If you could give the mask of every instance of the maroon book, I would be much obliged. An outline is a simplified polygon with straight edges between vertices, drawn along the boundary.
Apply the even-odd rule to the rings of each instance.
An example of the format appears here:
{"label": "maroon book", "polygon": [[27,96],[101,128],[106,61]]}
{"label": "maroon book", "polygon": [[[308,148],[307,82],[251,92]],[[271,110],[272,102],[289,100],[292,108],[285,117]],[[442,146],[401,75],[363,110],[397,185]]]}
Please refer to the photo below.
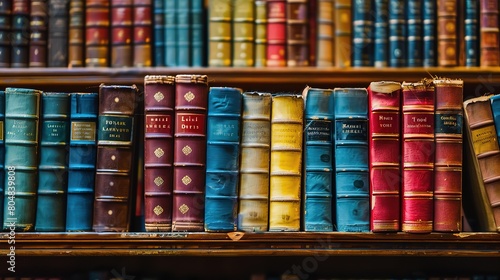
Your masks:
{"label": "maroon book", "polygon": [[268,0],[267,5],[267,66],[286,66],[287,64],[286,54],[287,42],[286,38],[287,20],[286,10],[287,4],[287,0]]}
{"label": "maroon book", "polygon": [[500,40],[499,35],[499,5],[497,0],[480,0],[480,21],[479,19],[480,27],[480,66],[500,66],[500,48],[499,44]]}
{"label": "maroon book", "polygon": [[109,67],[109,59],[110,23],[110,10],[109,1],[105,0],[86,0],[85,17],[85,35],[85,66],[90,67]]}
{"label": "maroon book", "polygon": [[111,14],[111,67],[131,67],[133,58],[132,47],[132,10],[132,0],[112,0],[110,12]]}
{"label": "maroon book", "polygon": [[138,67],[148,67],[152,66],[152,33],[153,29],[152,22],[153,15],[152,14],[152,0],[134,0],[133,3],[133,66]]}
{"label": "maroon book", "polygon": [[308,11],[309,5],[308,0],[287,0],[286,11],[287,20],[286,21],[286,42],[287,47],[286,51],[287,57],[287,66],[308,66],[310,61],[309,44],[309,32],[310,28],[308,18],[309,16]]}

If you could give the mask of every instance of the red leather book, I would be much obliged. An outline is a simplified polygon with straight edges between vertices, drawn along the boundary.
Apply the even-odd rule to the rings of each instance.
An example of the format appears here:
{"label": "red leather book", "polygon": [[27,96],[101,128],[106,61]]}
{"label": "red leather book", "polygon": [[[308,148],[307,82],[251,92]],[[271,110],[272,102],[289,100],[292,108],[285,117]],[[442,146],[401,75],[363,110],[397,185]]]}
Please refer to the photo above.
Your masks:
{"label": "red leather book", "polygon": [[85,35],[85,65],[88,67],[109,67],[109,61],[110,17],[110,10],[109,1],[105,0],[86,0],[85,17]]}
{"label": "red leather book", "polygon": [[192,75],[184,74],[175,76],[175,117],[174,140],[173,204],[172,217],[172,231],[204,231],[205,172],[206,168],[206,122],[208,99],[208,80],[206,75]]}
{"label": "red leather book", "polygon": [[134,0],[133,3],[133,67],[148,67],[152,66],[152,35],[153,31],[152,22],[152,0]]}
{"label": "red leather book", "polygon": [[480,17],[479,21],[480,25],[480,66],[500,66],[499,25],[499,5],[497,0],[480,0]]}
{"label": "red leather book", "polygon": [[132,47],[132,37],[133,33],[132,22],[133,17],[132,12],[132,0],[112,0],[110,12],[111,16],[111,67],[131,67],[133,58]]}
{"label": "red leather book", "polygon": [[43,0],[31,0],[30,17],[30,32],[29,55],[29,67],[47,67],[47,41],[48,33],[47,35],[48,19],[48,8],[47,1]]}
{"label": "red leather book", "polygon": [[83,67],[84,65],[85,46],[84,42],[85,38],[85,0],[70,0],[69,18],[68,35],[68,67]]}
{"label": "red leather book", "polygon": [[452,0],[437,0],[437,27],[438,59],[438,66],[457,66],[458,59],[457,29],[457,15],[458,1]]}
{"label": "red leather book", "polygon": [[144,77],[144,111],[145,115],[144,132],[144,199],[145,227],[146,231],[171,231],[172,227],[173,156],[174,109],[175,97],[175,76],[170,76],[149,75]]}
{"label": "red leather book", "polygon": [[380,82],[372,82],[368,88],[369,108],[369,131],[370,137],[369,152],[370,185],[371,207],[371,212],[370,227],[373,232],[396,231],[400,231],[400,217],[401,209],[400,205],[401,163],[401,128],[400,124],[401,114],[401,84],[397,82],[382,81]]}
{"label": "red leather book", "polygon": [[275,67],[276,66],[286,66],[287,64],[286,50],[287,46],[286,32],[287,24],[287,17],[286,12],[287,0],[268,0],[267,5],[267,66]]}
{"label": "red leather book", "polygon": [[310,58],[309,53],[309,28],[308,0],[287,0],[286,11],[286,17],[287,15],[286,24],[287,29],[286,32],[286,41],[287,48],[286,52],[287,56],[287,66],[308,66]]}
{"label": "red leather book", "polygon": [[30,26],[30,0],[12,0],[12,14],[11,37],[11,68],[23,68],[29,66],[29,56]]}
{"label": "red leather book", "polygon": [[414,83],[404,82],[402,85],[402,109],[403,115],[402,122],[402,135],[403,139],[402,148],[402,193],[403,197],[402,204],[402,231],[423,233],[432,231],[433,227],[433,206],[435,145],[434,140],[434,88],[432,84],[427,81]]}

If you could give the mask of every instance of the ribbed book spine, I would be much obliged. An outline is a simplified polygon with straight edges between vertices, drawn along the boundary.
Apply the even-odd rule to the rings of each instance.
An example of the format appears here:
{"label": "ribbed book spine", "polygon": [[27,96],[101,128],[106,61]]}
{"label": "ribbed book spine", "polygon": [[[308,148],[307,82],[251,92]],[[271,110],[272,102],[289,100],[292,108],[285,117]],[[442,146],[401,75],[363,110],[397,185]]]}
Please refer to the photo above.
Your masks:
{"label": "ribbed book spine", "polygon": [[479,48],[479,41],[480,37],[479,28],[479,0],[465,0],[465,7],[464,42],[465,66],[472,67],[479,66],[479,57],[480,53]]}
{"label": "ribbed book spine", "polygon": [[301,95],[293,95],[281,94],[272,97],[271,122],[270,180],[269,209],[269,231],[299,231],[301,227],[301,206],[302,192],[301,188],[302,172],[302,168],[304,105],[304,101]]}
{"label": "ribbed book spine", "polygon": [[407,64],[407,59],[406,42],[407,38],[406,15],[406,1],[400,0],[389,0],[389,67],[405,67]]}
{"label": "ribbed book spine", "polygon": [[135,67],[148,67],[152,66],[152,51],[153,21],[152,0],[133,0],[133,60],[132,65]]}
{"label": "ribbed book spine", "polygon": [[457,11],[458,3],[454,0],[437,0],[437,47],[438,61],[437,59],[438,66],[457,66],[458,62],[457,24]]}
{"label": "ribbed book spine", "polygon": [[336,230],[340,232],[365,232],[370,230],[369,170],[368,161],[368,94],[366,89],[362,88],[334,88],[334,95],[335,103],[334,108],[335,126],[334,139],[336,198]]}
{"label": "ribbed book spine", "polygon": [[48,3],[44,0],[31,0],[30,15],[30,30],[29,53],[29,67],[47,67],[47,48],[48,34],[47,30],[48,26]]}
{"label": "ribbed book spine", "polygon": [[306,88],[303,94],[305,104],[304,113],[305,122],[304,133],[304,174],[303,179],[304,183],[303,206],[303,229],[306,231],[333,231],[332,211],[333,165],[333,151],[332,130],[334,118],[334,93],[332,89]]}
{"label": "ribbed book spine", "polygon": [[85,66],[85,39],[86,35],[85,24],[85,0],[70,0],[69,15],[68,38],[68,67],[81,67]]}
{"label": "ribbed book spine", "polygon": [[351,40],[352,33],[352,29],[351,25],[352,13],[351,9],[352,7],[352,0],[335,0],[334,8],[335,30],[335,66],[340,68],[351,67],[352,39]]}
{"label": "ribbed book spine", "polygon": [[186,0],[182,1],[177,1],[176,18],[176,39],[177,61],[177,66],[181,66],[185,67],[190,66],[191,62],[190,60],[191,40],[191,21],[190,17],[191,15],[190,11],[191,7],[191,0]]}
{"label": "ribbed book spine", "polygon": [[420,233],[431,232],[433,228],[434,171],[435,147],[435,138],[434,133],[435,129],[434,94],[434,86],[426,81],[425,81],[416,83],[403,82],[402,95],[402,109],[403,113],[402,124],[402,169],[402,231],[407,232],[416,232]]}
{"label": "ribbed book spine", "polygon": [[286,15],[287,4],[287,0],[268,0],[267,3],[267,63],[266,65],[272,67],[283,66],[287,66],[287,30],[287,13]]}
{"label": "ribbed book spine", "polygon": [[132,38],[133,34],[132,19],[133,13],[132,0],[112,0],[110,11],[111,16],[110,20],[111,28],[111,43],[110,47],[111,55],[111,67],[131,67],[133,58],[132,47]]}
{"label": "ribbed book spine", "polygon": [[435,79],[433,82],[435,86],[435,152],[434,193],[434,214],[433,231],[444,232],[460,232],[462,229],[462,178],[463,124],[463,80]]}
{"label": "ribbed book spine", "polygon": [[11,68],[23,68],[29,66],[29,53],[30,31],[30,0],[12,0],[12,14],[11,37]]}
{"label": "ribbed book spine", "polygon": [[165,66],[176,66],[177,61],[176,36],[176,4],[177,0],[164,0],[164,16],[165,24],[164,29],[165,51]]}
{"label": "ribbed book spine", "polygon": [[91,231],[93,218],[94,186],[95,180],[97,144],[97,125],[98,103],[98,93],[71,93],[70,129],[69,150],[68,177],[67,202],[66,215],[66,231]]}
{"label": "ribbed book spine", "polygon": [[422,0],[411,0],[407,2],[407,67],[421,67],[423,64],[422,41],[423,43],[422,28],[422,23],[423,19],[422,10]]}
{"label": "ribbed book spine", "polygon": [[269,196],[269,171],[271,129],[270,131],[271,103],[272,97],[270,93],[258,92],[245,92],[243,95],[241,134],[241,152],[239,194],[238,230],[255,232],[268,231]]}
{"label": "ribbed book spine", "polygon": [[333,66],[335,61],[334,58],[335,29],[334,18],[334,0],[318,0],[316,14],[317,12],[316,23],[317,28],[316,39],[317,40],[316,47],[316,60],[315,65],[321,67],[326,67]]}
{"label": "ribbed book spine", "polygon": [[352,27],[352,66],[354,67],[373,66],[373,58],[374,54],[373,49],[373,35],[374,19],[372,13],[372,0],[363,0],[359,1],[354,1],[353,4],[352,16],[353,20]]}
{"label": "ribbed book spine", "polygon": [[388,33],[389,29],[389,16],[388,18],[389,9],[388,5],[390,0],[374,0],[374,39],[374,67],[388,67],[389,58],[388,60],[389,55],[388,51],[389,41]]}
{"label": "ribbed book spine", "polygon": [[262,67],[267,65],[267,4],[266,0],[255,0],[255,19],[254,26],[255,30],[254,53],[254,66],[258,67]]}
{"label": "ribbed book spine", "polygon": [[208,96],[207,127],[207,156],[206,173],[205,218],[204,225],[205,231],[212,232],[224,231],[222,232],[234,231],[237,229],[238,190],[239,182],[240,158],[240,133],[242,102],[242,90],[238,88],[222,87],[211,87]]}
{"label": "ribbed book spine", "polygon": [[161,0],[154,0],[153,3],[153,45],[154,49],[153,58],[153,65],[157,67],[161,67],[165,66],[165,2],[167,1]]}
{"label": "ribbed book spine", "polygon": [[191,0],[190,13],[190,38],[191,42],[190,55],[191,62],[190,66],[197,67],[205,66],[206,64],[205,59],[206,61],[206,24],[204,0]]}
{"label": "ribbed book spine", "polygon": [[41,121],[40,130],[41,134],[40,139],[40,154],[38,170],[38,184],[37,203],[35,231],[47,232],[60,231],[65,231],[67,191],[68,183],[68,160],[69,136],[70,95],[67,93],[61,93],[43,92],[41,98]]}
{"label": "ribbed book spine", "polygon": [[145,227],[146,231],[172,231],[172,202],[173,180],[173,148],[174,118],[175,94],[175,76],[165,76],[147,75],[144,79],[144,111],[145,115],[144,132],[144,199]]}
{"label": "ribbed book spine", "polygon": [[132,212],[131,199],[133,193],[135,155],[134,157],[135,137],[135,112],[138,89],[135,85],[128,86],[120,85],[110,85],[100,84],[99,89],[97,147],[94,212],[93,219],[93,231],[102,232],[108,231],[123,232],[129,231]]}
{"label": "ribbed book spine", "polygon": [[48,51],[47,56],[47,63],[48,67],[68,67],[68,38],[69,0],[49,0],[48,18],[48,42],[47,47]]}
{"label": "ribbed book spine", "polygon": [[[6,88],[5,93],[5,149],[4,172],[10,176],[5,176],[5,186],[14,186],[14,190],[9,187],[5,188],[3,230],[12,230],[11,226],[14,225],[16,231],[34,231],[36,215],[36,203],[38,183],[38,165],[39,145],[38,134],[39,130],[40,102],[41,91],[33,89],[15,88]],[[8,207],[14,205],[14,209]]]}
{"label": "ribbed book spine", "polygon": [[176,91],[175,103],[174,156],[173,194],[172,231],[203,231],[204,227],[206,158],[206,123],[208,99],[208,77],[205,75],[194,75],[182,74],[175,77]]}
{"label": "ribbed book spine", "polygon": [[231,6],[232,2],[231,0],[210,0],[208,8],[208,40],[209,44],[208,47],[209,51],[208,56],[208,66],[231,66],[232,62],[232,10]]}
{"label": "ribbed book spine", "polygon": [[[4,164],[5,152],[5,125],[4,127],[5,119],[5,91],[0,91],[0,203],[2,204],[0,207],[0,225],[3,225],[4,211],[4,192],[8,193],[10,191],[15,191],[15,187],[5,184],[5,179],[7,173],[8,176],[8,170],[6,173],[4,169],[5,168]],[[13,175],[13,173],[10,174]]]}
{"label": "ribbed book spine", "polygon": [[85,13],[85,67],[108,67],[109,63],[110,49],[109,45],[110,41],[110,1],[104,0],[86,0]]}
{"label": "ribbed book spine", "polygon": [[437,5],[435,0],[422,0],[422,13],[423,23],[422,27],[423,31],[423,66],[428,67],[437,66],[437,48],[436,50],[437,42],[437,30],[436,26],[437,18]]}
{"label": "ribbed book spine", "polygon": [[0,60],[0,67],[5,68],[10,68],[11,53],[10,55],[11,47],[11,29],[12,9],[12,5],[11,0],[0,0]]}
{"label": "ribbed book spine", "polygon": [[400,220],[401,206],[400,186],[401,184],[401,113],[401,84],[397,82],[387,81],[371,82],[368,89],[369,107],[369,134],[370,138],[369,147],[370,189],[371,204],[370,221],[370,227],[373,232],[395,232],[400,230],[401,226]]}
{"label": "ribbed book spine", "polygon": [[286,46],[287,66],[291,67],[296,66],[309,66],[310,62],[309,42],[309,14],[308,10],[309,6],[309,0],[287,0],[286,7]]}
{"label": "ribbed book spine", "polygon": [[233,0],[233,24],[232,28],[233,32],[232,57],[232,65],[238,67],[245,67],[254,66],[254,35],[255,5],[254,0]]}
{"label": "ribbed book spine", "polygon": [[480,15],[479,13],[480,21],[480,66],[500,66],[499,25],[499,6],[498,1],[490,0],[480,0]]}

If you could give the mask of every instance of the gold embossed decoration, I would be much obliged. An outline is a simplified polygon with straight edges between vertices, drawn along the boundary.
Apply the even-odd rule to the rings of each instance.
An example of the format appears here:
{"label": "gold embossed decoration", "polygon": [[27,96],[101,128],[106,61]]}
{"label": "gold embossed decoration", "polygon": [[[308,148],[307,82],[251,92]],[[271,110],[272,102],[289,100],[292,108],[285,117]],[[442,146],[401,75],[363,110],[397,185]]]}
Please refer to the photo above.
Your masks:
{"label": "gold embossed decoration", "polygon": [[189,208],[186,204],[182,204],[179,208],[179,210],[182,214],[186,214],[189,210]]}
{"label": "gold embossed decoration", "polygon": [[188,145],[187,145],[183,147],[182,151],[186,156],[190,154],[192,152],[192,148]]}
{"label": "gold embossed decoration", "polygon": [[162,178],[158,176],[158,178],[157,176],[154,180],[155,185],[158,186],[162,185],[164,182],[163,178]]}
{"label": "gold embossed decoration", "polygon": [[154,94],[154,99],[158,102],[162,101],[164,98],[164,96],[162,92],[158,92]]}
{"label": "gold embossed decoration", "polygon": [[185,100],[189,102],[190,102],[195,99],[195,94],[190,91],[188,92],[184,95]]}
{"label": "gold embossed decoration", "polygon": [[192,181],[192,179],[187,175],[186,175],[182,178],[182,182],[186,185],[190,184]]}
{"label": "gold embossed decoration", "polygon": [[161,158],[164,154],[164,152],[161,148],[157,148],[154,152],[154,153],[157,158]]}
{"label": "gold embossed decoration", "polygon": [[163,213],[164,210],[163,209],[160,205],[157,205],[153,210],[156,215],[158,216]]}

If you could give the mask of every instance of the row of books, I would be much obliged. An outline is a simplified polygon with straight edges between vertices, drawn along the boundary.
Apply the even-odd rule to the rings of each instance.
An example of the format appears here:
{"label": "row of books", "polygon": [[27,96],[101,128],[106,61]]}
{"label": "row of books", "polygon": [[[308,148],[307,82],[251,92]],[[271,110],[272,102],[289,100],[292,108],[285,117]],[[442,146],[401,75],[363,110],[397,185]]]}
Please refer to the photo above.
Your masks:
{"label": "row of books", "polygon": [[240,67],[259,66],[414,67],[447,66],[500,66],[498,2],[491,0],[468,0],[462,1],[440,0],[365,0],[361,1],[343,0],[197,0],[112,0],[0,0],[0,67],[165,67],[234,66]]}

